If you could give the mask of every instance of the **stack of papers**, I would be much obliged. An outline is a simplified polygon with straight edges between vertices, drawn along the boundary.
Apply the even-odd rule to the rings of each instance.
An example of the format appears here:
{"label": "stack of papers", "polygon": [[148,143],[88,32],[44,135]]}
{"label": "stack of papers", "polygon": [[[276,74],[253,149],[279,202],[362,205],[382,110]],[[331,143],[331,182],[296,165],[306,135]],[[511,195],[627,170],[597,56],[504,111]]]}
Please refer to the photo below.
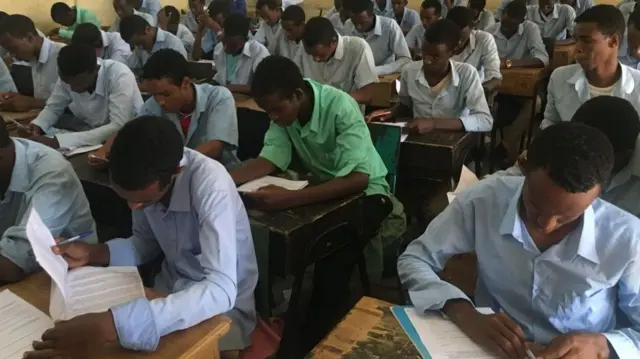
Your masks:
{"label": "stack of papers", "polygon": [[451,203],[455,199],[456,195],[460,193],[466,189],[479,182],[477,176],[469,169],[463,164],[460,177],[458,184],[456,188],[453,192],[448,192],[447,194],[448,202]]}
{"label": "stack of papers", "polygon": [[290,180],[278,177],[270,176],[264,176],[264,177],[253,180],[246,183],[236,189],[240,192],[254,192],[261,188],[266,186],[273,185],[284,188],[290,190],[299,190],[304,188],[308,186],[308,181],[298,181]]}
{"label": "stack of papers", "polygon": [[33,306],[9,290],[4,290],[0,292],[0,358],[5,359],[21,359],[24,352],[32,350],[32,342],[41,340],[41,335],[48,329],[54,326],[53,320]]}

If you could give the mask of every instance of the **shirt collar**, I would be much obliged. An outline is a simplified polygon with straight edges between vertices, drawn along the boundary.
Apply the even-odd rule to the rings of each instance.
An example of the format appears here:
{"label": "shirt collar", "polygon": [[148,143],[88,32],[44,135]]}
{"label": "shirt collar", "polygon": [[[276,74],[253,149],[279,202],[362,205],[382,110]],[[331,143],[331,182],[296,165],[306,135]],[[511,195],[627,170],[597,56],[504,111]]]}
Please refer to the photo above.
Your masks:
{"label": "shirt collar", "polygon": [[342,36],[338,34],[338,40],[336,48],[333,57],[338,60],[342,60],[344,56],[344,49],[345,45],[344,44],[344,40]]}
{"label": "shirt collar", "polygon": [[[588,83],[583,68],[580,66],[576,66],[576,72],[568,79],[568,83],[573,84],[582,102],[587,101],[589,96],[588,89]],[[621,91],[626,94],[630,94],[634,91],[635,85],[633,77],[629,72],[629,68],[626,66],[619,63],[618,65],[621,69],[621,76],[618,81]],[[614,92],[616,91],[617,83],[614,88]]]}
{"label": "shirt collar", "polygon": [[158,27],[155,28],[157,29],[156,40],[154,46],[159,43],[163,43],[165,40],[166,36],[166,32],[160,28]]}
{"label": "shirt collar", "polygon": [[541,8],[537,4],[536,7],[535,18],[541,22],[546,22],[549,18],[558,19],[559,13],[559,4],[554,4],[554,7],[550,17],[543,18],[543,15],[541,11]]}
{"label": "shirt collar", "polygon": [[191,198],[190,187],[191,181],[189,161],[187,152],[190,150],[185,147],[182,159],[180,163],[182,170],[176,177],[173,187],[168,211],[179,212],[191,212]]}
{"label": "shirt collar", "polygon": [[242,55],[244,55],[250,58],[251,58],[253,54],[252,55],[251,50],[250,44],[249,42],[253,40],[248,40],[250,41],[245,42],[244,47],[243,45]]}
{"label": "shirt collar", "polygon": [[[451,82],[454,87],[458,86],[460,81],[460,77],[458,73],[455,65],[453,60],[449,60],[450,66],[450,74]],[[424,71],[422,67],[421,67],[419,72],[418,73],[416,80],[424,86],[431,88],[424,74]]]}
{"label": "shirt collar", "polygon": [[[494,36],[497,36],[506,40],[511,40],[507,38],[506,37],[501,31],[501,27],[499,23],[498,24],[498,25],[493,33]],[[520,24],[519,25],[516,33],[519,37],[520,36],[523,34],[524,30],[524,22]]]}
{"label": "shirt collar", "polygon": [[51,41],[47,38],[43,36],[43,41],[38,60],[39,63],[43,64],[47,63],[47,62],[49,58],[49,54],[53,45]]}
{"label": "shirt collar", "polygon": [[198,116],[205,111],[209,93],[205,91],[203,85],[195,84],[194,83],[194,87],[196,94],[196,106],[193,112],[193,114],[198,114]]}
{"label": "shirt collar", "polygon": [[24,144],[19,141],[13,140],[15,155],[15,161],[9,185],[7,191],[13,192],[24,193],[28,190],[29,184],[29,161],[27,157],[27,150]]}
{"label": "shirt collar", "polygon": [[368,34],[372,32],[373,32],[373,34],[377,36],[381,36],[382,34],[382,28],[381,21],[381,17],[377,15],[373,15],[375,16],[375,24],[373,30],[366,33]]}

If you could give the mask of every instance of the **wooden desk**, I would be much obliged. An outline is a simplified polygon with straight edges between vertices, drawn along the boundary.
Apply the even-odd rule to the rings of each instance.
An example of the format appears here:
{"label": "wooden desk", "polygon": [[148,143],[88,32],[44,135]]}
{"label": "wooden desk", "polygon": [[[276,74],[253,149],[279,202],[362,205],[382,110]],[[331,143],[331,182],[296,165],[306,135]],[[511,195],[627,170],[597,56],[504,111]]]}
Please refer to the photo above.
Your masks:
{"label": "wooden desk", "polygon": [[391,74],[379,77],[379,82],[374,85],[373,92],[372,101],[370,105],[377,107],[389,107],[392,105],[394,97],[397,95],[395,81],[400,78],[400,74]]}
{"label": "wooden desk", "polygon": [[[173,333],[162,338],[156,351],[152,353],[138,352],[125,349],[114,343],[105,345],[103,350],[97,350],[89,359],[116,359],[139,358],[174,359],[212,359],[219,358],[218,340],[228,332],[230,327],[230,321],[227,317],[220,315],[205,321],[189,329]],[[5,286],[0,288],[10,290],[43,312],[49,314],[49,303],[51,279],[43,272],[30,276],[22,282]],[[146,294],[149,299],[157,298],[162,296],[146,288]]]}
{"label": "wooden desk", "polygon": [[9,119],[12,119],[22,124],[26,124],[37,117],[41,110],[32,110],[25,112],[20,112],[0,111],[0,115],[4,118],[5,122],[9,124],[11,123]]}
{"label": "wooden desk", "polygon": [[539,86],[546,72],[546,68],[511,68],[509,69],[500,69],[503,76],[501,85],[499,89],[500,94],[517,96],[529,98],[536,98]]}
{"label": "wooden desk", "polygon": [[563,42],[557,42],[555,47],[550,66],[552,70],[558,67],[565,66],[571,64],[575,61],[576,47],[575,42],[571,41],[567,41]]}
{"label": "wooden desk", "polygon": [[354,358],[402,358],[419,359],[421,356],[390,310],[390,303],[367,297],[363,297],[347,315],[312,351],[306,358],[323,359]]}
{"label": "wooden desk", "polygon": [[99,170],[93,166],[89,164],[87,154],[87,153],[75,156],[68,159],[72,165],[79,179],[84,182],[88,182],[94,184],[104,187],[110,188],[110,181],[109,174],[107,169]]}
{"label": "wooden desk", "polygon": [[234,93],[233,96],[235,100],[237,108],[241,108],[259,112],[266,112],[261,108],[257,105],[257,104],[251,97],[247,95]]}

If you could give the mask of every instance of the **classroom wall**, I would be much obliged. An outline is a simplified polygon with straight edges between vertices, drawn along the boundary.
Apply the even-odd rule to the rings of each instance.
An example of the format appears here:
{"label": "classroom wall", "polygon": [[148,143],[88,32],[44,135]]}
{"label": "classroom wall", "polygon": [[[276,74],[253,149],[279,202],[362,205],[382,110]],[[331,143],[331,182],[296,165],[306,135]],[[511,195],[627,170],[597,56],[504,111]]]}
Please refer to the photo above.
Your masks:
{"label": "classroom wall", "polygon": [[[98,16],[101,20],[103,25],[110,25],[113,21],[115,14],[113,10],[111,0],[0,0],[0,10],[4,11],[10,14],[19,13],[24,14],[32,18],[36,24],[41,30],[46,32],[53,28],[54,24],[51,20],[49,14],[49,10],[52,4],[57,1],[63,1],[71,5],[75,5],[92,9]],[[303,6],[308,17],[317,16],[322,8],[326,10],[333,6],[333,0],[304,0]],[[173,5],[179,9],[183,9],[187,8],[187,0],[161,0],[162,5]],[[495,9],[501,0],[487,0],[487,7],[491,9]],[[409,0],[409,7],[418,9],[423,0]],[[255,5],[255,0],[247,0],[248,9],[250,14],[254,13]],[[596,3],[602,3],[617,4],[620,0],[597,0]]]}

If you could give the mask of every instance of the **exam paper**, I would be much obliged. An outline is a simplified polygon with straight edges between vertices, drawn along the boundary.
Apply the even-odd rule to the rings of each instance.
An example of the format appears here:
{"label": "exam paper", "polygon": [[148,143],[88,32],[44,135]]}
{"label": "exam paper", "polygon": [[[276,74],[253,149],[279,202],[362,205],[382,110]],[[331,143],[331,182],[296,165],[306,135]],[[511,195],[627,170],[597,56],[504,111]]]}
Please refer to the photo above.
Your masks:
{"label": "exam paper", "polygon": [[271,185],[282,187],[289,190],[299,190],[304,188],[309,185],[308,181],[295,181],[273,176],[264,176],[264,177],[253,180],[246,183],[238,187],[237,190],[240,192],[253,192],[258,190],[259,188]]}
{"label": "exam paper", "polygon": [[475,184],[479,181],[476,175],[469,169],[463,165],[461,172],[460,179],[456,188],[453,192],[448,192],[447,194],[448,202],[451,203],[455,199],[456,195],[460,193],[471,186]]}
{"label": "exam paper", "polygon": [[38,214],[32,207],[26,226],[26,231],[27,237],[33,249],[36,260],[40,265],[49,275],[55,284],[60,288],[63,298],[67,298],[66,287],[66,278],[68,269],[68,265],[62,257],[54,253],[51,248],[56,244],[54,239],[51,233]]}
{"label": "exam paper", "polygon": [[73,157],[73,156],[97,150],[103,146],[100,143],[99,145],[85,146],[66,149],[60,149],[59,151],[66,157]]}
{"label": "exam paper", "polygon": [[9,290],[0,291],[0,359],[22,359],[24,352],[32,350],[32,341],[40,340],[44,331],[52,327],[54,323],[48,316]]}
{"label": "exam paper", "polygon": [[69,271],[67,278],[67,287],[69,295],[65,302],[57,287],[52,286],[50,306],[51,317],[58,320],[67,320],[83,314],[103,312],[111,308],[145,296],[144,288],[137,267],[81,267]]}

